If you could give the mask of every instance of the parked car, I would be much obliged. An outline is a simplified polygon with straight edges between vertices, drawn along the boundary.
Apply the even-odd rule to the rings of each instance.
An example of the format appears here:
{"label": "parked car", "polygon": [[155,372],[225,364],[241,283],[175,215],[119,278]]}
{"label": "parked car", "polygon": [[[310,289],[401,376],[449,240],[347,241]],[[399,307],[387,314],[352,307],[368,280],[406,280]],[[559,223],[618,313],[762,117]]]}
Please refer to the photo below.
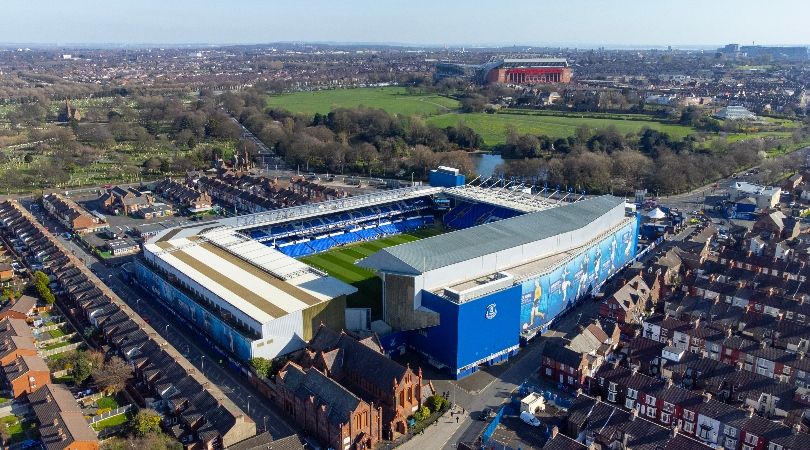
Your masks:
{"label": "parked car", "polygon": [[527,411],[522,411],[520,414],[520,419],[524,422],[530,425],[536,427],[540,427],[541,423],[538,418],[534,416],[534,415]]}
{"label": "parked car", "polygon": [[492,408],[486,407],[488,408],[483,409],[479,415],[479,420],[485,421],[489,419],[491,416],[493,412]]}

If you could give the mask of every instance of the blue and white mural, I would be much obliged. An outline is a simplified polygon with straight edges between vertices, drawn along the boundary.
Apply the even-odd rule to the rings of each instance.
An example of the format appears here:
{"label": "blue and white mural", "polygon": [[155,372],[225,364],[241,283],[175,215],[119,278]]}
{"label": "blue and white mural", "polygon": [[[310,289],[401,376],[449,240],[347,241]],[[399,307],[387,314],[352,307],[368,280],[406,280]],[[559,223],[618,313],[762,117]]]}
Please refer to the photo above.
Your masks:
{"label": "blue and white mural", "polygon": [[596,290],[621,267],[635,257],[637,249],[638,239],[637,221],[632,221],[617,231],[606,237],[601,241],[548,274],[525,282],[522,286],[520,331],[532,330],[545,327],[558,315],[569,308],[584,295]]}

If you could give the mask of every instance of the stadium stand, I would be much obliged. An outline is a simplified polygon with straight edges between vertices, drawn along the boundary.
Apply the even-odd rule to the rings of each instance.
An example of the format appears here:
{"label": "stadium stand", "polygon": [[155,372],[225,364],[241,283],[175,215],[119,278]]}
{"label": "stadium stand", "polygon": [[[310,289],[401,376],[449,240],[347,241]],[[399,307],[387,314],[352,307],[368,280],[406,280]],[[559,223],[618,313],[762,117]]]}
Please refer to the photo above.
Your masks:
{"label": "stadium stand", "polygon": [[522,214],[521,212],[497,206],[481,203],[475,203],[461,202],[445,215],[444,223],[448,228],[457,229],[463,229],[482,224],[513,217]]}

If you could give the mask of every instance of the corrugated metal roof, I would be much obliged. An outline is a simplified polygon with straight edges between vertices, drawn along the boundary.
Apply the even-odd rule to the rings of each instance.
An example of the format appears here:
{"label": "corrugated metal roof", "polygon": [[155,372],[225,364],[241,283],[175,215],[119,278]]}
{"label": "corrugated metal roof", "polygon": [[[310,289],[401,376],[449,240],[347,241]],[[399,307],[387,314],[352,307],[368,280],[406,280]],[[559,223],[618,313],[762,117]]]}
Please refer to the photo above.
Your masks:
{"label": "corrugated metal roof", "polygon": [[477,226],[420,240],[387,248],[380,251],[359,262],[359,266],[380,270],[386,270],[394,272],[419,274],[551,237],[559,234],[576,230],[595,220],[617,206],[625,203],[623,198],[605,195],[492,223]]}

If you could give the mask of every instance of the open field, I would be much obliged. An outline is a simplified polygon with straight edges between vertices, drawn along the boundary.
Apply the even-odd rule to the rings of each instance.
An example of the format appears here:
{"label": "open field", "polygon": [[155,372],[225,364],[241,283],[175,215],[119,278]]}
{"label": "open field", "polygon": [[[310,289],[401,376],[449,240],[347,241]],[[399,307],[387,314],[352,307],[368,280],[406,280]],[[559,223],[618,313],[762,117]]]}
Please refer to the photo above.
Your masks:
{"label": "open field", "polygon": [[690,127],[680,125],[668,124],[647,120],[634,120],[599,118],[580,118],[571,113],[566,116],[526,114],[448,113],[427,118],[427,122],[439,127],[455,126],[461,121],[481,135],[486,145],[491,146],[504,143],[507,133],[507,128],[511,125],[520,134],[546,135],[556,138],[563,138],[574,135],[576,128],[583,125],[595,129],[604,129],[610,126],[615,127],[619,132],[624,134],[638,131],[646,127],[667,133],[675,139],[680,139],[696,131]]}
{"label": "open field", "polygon": [[371,255],[384,248],[410,242],[444,233],[444,229],[437,227],[432,227],[370,241],[339,247],[326,252],[301,258],[300,261],[323,270],[335,277],[356,287],[358,292],[348,297],[347,301],[348,307],[371,307],[373,317],[380,317],[381,311],[381,282],[372,271],[355,266],[356,261]]}
{"label": "open field", "polygon": [[393,114],[412,115],[419,115],[424,116],[444,113],[458,108],[459,104],[456,100],[434,94],[409,94],[404,87],[384,87],[382,88],[362,88],[325,90],[309,92],[299,92],[279,95],[269,96],[267,100],[268,106],[281,108],[294,112],[312,115],[319,113],[325,114],[338,107],[355,107],[360,105],[373,108],[379,108]]}

